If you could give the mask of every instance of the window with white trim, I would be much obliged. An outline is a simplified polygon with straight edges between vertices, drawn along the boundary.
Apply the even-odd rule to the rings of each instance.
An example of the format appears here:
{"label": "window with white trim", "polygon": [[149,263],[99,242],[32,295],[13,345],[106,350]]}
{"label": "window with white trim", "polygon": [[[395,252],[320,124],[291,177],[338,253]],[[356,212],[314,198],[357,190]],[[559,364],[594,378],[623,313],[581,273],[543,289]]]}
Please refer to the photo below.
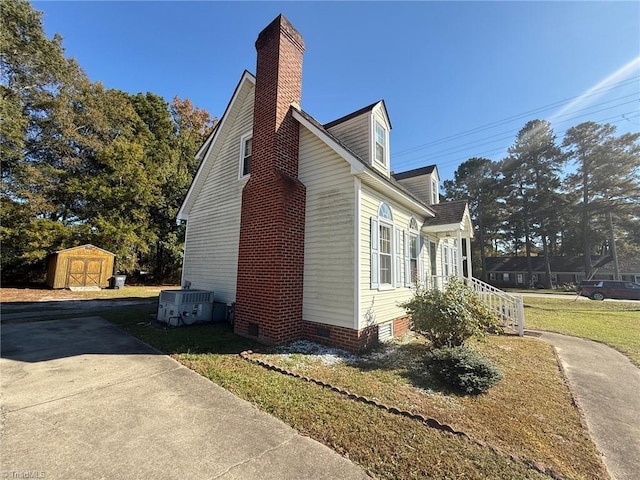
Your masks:
{"label": "window with white trim", "polygon": [[438,186],[437,182],[434,178],[432,181],[432,186],[431,191],[432,195],[431,204],[435,204],[439,203],[438,192]]}
{"label": "window with white trim", "polygon": [[394,286],[394,272],[399,267],[393,265],[397,262],[398,254],[398,243],[396,230],[393,224],[393,217],[390,207],[385,203],[381,203],[379,208],[377,217],[371,217],[371,288],[388,288]]}
{"label": "window with white trim", "polygon": [[449,260],[450,256],[449,255],[449,246],[443,243],[442,250],[443,275],[446,279],[451,274]]}
{"label": "window with white trim", "polygon": [[386,166],[386,153],[387,147],[386,134],[386,130],[380,123],[376,121],[374,129],[375,143],[375,160],[382,165]]}
{"label": "window with white trim", "polygon": [[252,153],[252,134],[248,134],[241,137],[241,148],[239,172],[239,177],[241,178],[246,176],[250,174],[251,167]]}
{"label": "window with white trim", "polygon": [[435,277],[436,275],[437,277],[437,246],[435,242],[430,242],[430,261],[431,275]]}
{"label": "window with white trim", "polygon": [[409,222],[409,230],[405,237],[406,248],[405,261],[405,285],[410,286],[415,284],[419,281],[422,281],[421,268],[419,260],[421,248],[421,239],[419,234],[417,221],[412,217]]}
{"label": "window with white trim", "polygon": [[452,248],[451,249],[451,270],[452,274],[457,276],[459,274],[458,269],[458,244],[457,240],[454,240],[454,244]]}

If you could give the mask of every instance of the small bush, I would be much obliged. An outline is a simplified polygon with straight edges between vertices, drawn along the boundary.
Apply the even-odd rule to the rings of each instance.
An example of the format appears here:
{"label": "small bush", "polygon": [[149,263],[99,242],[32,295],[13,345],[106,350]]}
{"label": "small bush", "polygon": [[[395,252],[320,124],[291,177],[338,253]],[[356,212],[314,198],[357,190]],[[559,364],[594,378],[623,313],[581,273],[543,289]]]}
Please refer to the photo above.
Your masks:
{"label": "small bush", "polygon": [[435,289],[430,290],[423,287],[417,287],[414,296],[408,301],[401,304],[411,316],[412,329],[421,334],[431,341],[434,348],[461,346],[468,339],[472,337],[481,337],[490,332],[498,331],[499,324],[498,319],[482,301],[474,291],[459,280],[451,279],[443,291]]}
{"label": "small bush", "polygon": [[485,392],[500,381],[503,377],[501,372],[490,360],[473,350],[463,346],[444,348],[434,350],[427,355],[426,364],[430,373],[448,388],[459,393],[476,395]]}

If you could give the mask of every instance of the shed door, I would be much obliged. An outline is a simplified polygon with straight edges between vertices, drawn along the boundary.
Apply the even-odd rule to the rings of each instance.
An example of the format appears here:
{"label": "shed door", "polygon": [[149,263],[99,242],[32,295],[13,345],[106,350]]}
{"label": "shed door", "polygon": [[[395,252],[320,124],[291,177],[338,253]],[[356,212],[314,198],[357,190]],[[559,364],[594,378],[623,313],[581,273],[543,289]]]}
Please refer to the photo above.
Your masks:
{"label": "shed door", "polygon": [[100,286],[101,277],[104,261],[104,259],[77,257],[69,257],[68,264],[67,287],[88,286]]}

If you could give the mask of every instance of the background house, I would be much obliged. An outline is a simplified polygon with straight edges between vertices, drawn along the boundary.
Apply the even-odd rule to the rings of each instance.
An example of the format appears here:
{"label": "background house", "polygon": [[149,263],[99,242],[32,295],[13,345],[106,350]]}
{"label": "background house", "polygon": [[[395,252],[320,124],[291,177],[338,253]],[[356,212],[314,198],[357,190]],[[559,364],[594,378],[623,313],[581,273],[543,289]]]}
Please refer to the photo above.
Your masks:
{"label": "background house", "polygon": [[[498,287],[527,287],[528,266],[526,257],[487,257],[486,261],[488,283]],[[576,284],[586,279],[583,256],[551,256],[550,260],[552,285],[556,286],[566,284]],[[594,274],[592,279],[614,280],[614,271],[610,256],[591,255],[591,265],[603,265],[598,267]],[[627,281],[640,282],[640,261],[629,261],[624,259],[619,261],[621,280]],[[544,285],[546,277],[544,257],[536,256],[530,258],[533,274],[533,285]]]}

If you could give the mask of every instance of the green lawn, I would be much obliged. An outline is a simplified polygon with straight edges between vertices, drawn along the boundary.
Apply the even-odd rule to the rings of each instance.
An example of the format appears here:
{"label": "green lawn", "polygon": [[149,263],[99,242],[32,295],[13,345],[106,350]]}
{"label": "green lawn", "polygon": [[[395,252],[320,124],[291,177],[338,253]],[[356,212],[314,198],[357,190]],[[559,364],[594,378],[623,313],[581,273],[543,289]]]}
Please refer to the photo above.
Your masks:
{"label": "green lawn", "polygon": [[556,332],[594,340],[607,344],[628,356],[635,365],[640,366],[640,302],[618,302],[610,301],[602,302],[567,299],[552,299],[532,297],[524,297],[526,324],[526,328]]}
{"label": "green lawn", "polygon": [[[441,391],[423,377],[420,365],[425,345],[412,343],[402,347],[393,361],[379,359],[370,364],[353,366],[341,364],[330,367],[304,364],[300,367],[306,374],[396,407],[418,412],[466,432],[473,438],[485,442],[486,446],[426,426],[416,420],[396,415],[373,406],[357,402],[329,389],[266,369],[242,359],[237,353],[249,349],[263,353],[255,355],[279,363],[275,351],[233,334],[229,325],[208,325],[171,329],[154,327],[148,320],[151,309],[141,308],[123,312],[105,312],[102,316],[228,390],[357,463],[377,479],[435,478],[496,479],[544,479],[549,477],[528,466],[526,462],[537,462],[571,479],[606,479],[601,461],[583,426],[559,370],[552,349],[548,344],[529,338],[511,337],[493,337],[477,346],[503,370],[505,379],[487,394],[478,397],[458,396]],[[522,460],[513,461],[512,454]]]}

